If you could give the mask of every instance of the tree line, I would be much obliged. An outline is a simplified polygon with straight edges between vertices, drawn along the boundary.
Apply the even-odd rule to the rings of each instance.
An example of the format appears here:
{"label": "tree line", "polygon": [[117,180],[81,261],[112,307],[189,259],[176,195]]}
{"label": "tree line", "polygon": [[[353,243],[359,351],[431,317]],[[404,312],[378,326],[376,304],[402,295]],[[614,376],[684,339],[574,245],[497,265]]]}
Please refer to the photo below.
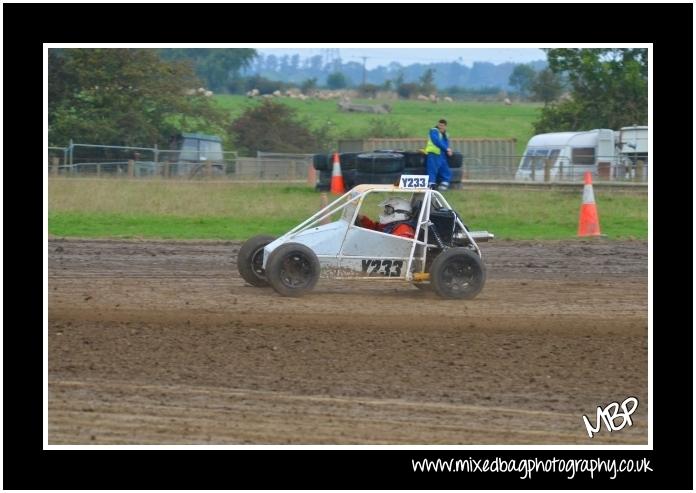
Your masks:
{"label": "tree line", "polygon": [[[252,68],[257,56],[255,50],[246,49],[48,49],[48,119],[49,145],[64,146],[70,140],[108,145],[147,146],[155,144],[166,147],[172,134],[189,131],[219,134],[231,148],[253,153],[259,149],[273,149],[279,152],[313,152],[327,146],[332,137],[327,130],[311,131],[309,122],[300,120],[295,112],[283,104],[267,101],[250,109],[234,121],[215,104],[212,93],[234,80],[245,80],[243,73]],[[548,67],[537,71],[533,66],[519,65],[510,72],[509,83],[524,97],[538,97],[546,103],[534,128],[536,133],[599,128],[609,128],[648,123],[647,49],[564,49],[546,49]],[[437,90],[437,70],[430,67],[410,81],[401,73],[384,85],[405,97]],[[346,83],[333,74],[332,84],[339,85]],[[261,79],[248,76],[246,84],[258,83]],[[567,97],[558,99],[558,94],[563,86]]]}

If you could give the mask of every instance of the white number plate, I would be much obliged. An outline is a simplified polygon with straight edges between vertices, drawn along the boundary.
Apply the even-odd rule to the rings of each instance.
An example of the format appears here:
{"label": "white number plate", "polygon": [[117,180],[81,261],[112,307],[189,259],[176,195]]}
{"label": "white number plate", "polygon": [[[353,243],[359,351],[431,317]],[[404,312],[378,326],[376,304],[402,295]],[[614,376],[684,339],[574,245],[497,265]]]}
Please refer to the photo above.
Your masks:
{"label": "white number plate", "polygon": [[429,178],[428,175],[402,175],[399,182],[399,189],[428,189],[428,182]]}

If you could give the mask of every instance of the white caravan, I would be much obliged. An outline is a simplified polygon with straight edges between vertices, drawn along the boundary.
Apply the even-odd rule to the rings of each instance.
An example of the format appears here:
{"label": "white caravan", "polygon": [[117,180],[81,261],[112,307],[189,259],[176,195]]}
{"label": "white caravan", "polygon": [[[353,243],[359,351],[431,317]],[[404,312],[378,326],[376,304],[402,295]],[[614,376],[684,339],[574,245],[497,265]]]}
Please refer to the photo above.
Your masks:
{"label": "white caravan", "polygon": [[[589,171],[602,178],[624,178],[628,169],[640,161],[647,167],[648,153],[648,126],[643,126],[623,127],[619,132],[608,129],[597,129],[580,132],[566,132],[539,134],[530,139],[515,176],[516,180],[535,181],[544,181],[547,172],[549,180],[582,180],[585,172]],[[548,162],[548,171],[545,170]]]}

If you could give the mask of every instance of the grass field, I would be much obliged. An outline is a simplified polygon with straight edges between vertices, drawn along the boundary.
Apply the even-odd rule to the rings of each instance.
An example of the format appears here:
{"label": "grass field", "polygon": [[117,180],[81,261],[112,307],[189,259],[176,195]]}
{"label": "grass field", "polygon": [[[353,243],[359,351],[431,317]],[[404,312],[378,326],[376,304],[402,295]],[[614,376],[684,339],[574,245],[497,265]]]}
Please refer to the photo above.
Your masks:
{"label": "grass field", "polygon": [[[155,238],[172,239],[245,239],[256,234],[282,234],[320,209],[320,195],[302,184],[275,184],[253,185],[224,182],[194,182],[106,180],[57,178],[49,180],[48,195],[48,234],[65,237]],[[501,239],[567,239],[575,237],[582,193],[509,189],[499,191],[467,189],[446,192],[446,197],[472,230],[487,229]],[[605,194],[595,191],[602,232],[612,239],[647,238],[648,224],[648,199],[646,194]],[[379,214],[376,209],[367,213],[374,218]]]}
{"label": "grass field", "polygon": [[[494,138],[517,138],[517,153],[522,154],[528,141],[533,135],[532,123],[537,119],[542,106],[538,103],[517,103],[511,106],[506,106],[501,102],[472,102],[434,103],[419,101],[385,101],[392,106],[392,113],[384,115],[361,113],[344,113],[339,111],[336,101],[309,100],[305,101],[284,98],[279,100],[297,110],[300,117],[307,119],[312,127],[318,128],[330,121],[337,138],[362,138],[370,136],[368,132],[371,120],[375,119],[384,121],[387,127],[397,126],[409,137],[425,137],[428,129],[434,125],[439,118],[446,118],[448,122],[448,131],[452,137],[475,138],[479,137]],[[228,111],[233,118],[237,117],[249,106],[258,104],[258,100],[252,100],[243,96],[231,95],[219,95],[214,97],[219,106]],[[358,103],[371,104],[379,104],[383,101],[354,100]]]}

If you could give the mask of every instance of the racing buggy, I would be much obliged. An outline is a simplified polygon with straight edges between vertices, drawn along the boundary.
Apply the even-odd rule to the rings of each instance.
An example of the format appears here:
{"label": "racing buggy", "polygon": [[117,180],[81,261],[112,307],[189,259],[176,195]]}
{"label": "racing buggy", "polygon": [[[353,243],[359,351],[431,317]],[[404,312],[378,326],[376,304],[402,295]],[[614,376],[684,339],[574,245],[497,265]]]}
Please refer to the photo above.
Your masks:
{"label": "racing buggy", "polygon": [[[340,280],[359,279],[408,282],[422,290],[433,290],[443,298],[472,299],[482,290],[486,277],[486,270],[477,241],[487,241],[495,236],[486,231],[470,231],[441,193],[428,187],[428,176],[402,174],[397,185],[371,184],[358,185],[279,238],[267,236],[256,236],[246,241],[240,249],[237,262],[240,275],[252,286],[265,287],[269,285],[281,295],[296,297],[312,290],[320,277]],[[360,221],[361,215],[374,213],[373,207],[396,195],[410,201],[411,209],[408,214],[413,230],[412,239],[363,227]]]}

